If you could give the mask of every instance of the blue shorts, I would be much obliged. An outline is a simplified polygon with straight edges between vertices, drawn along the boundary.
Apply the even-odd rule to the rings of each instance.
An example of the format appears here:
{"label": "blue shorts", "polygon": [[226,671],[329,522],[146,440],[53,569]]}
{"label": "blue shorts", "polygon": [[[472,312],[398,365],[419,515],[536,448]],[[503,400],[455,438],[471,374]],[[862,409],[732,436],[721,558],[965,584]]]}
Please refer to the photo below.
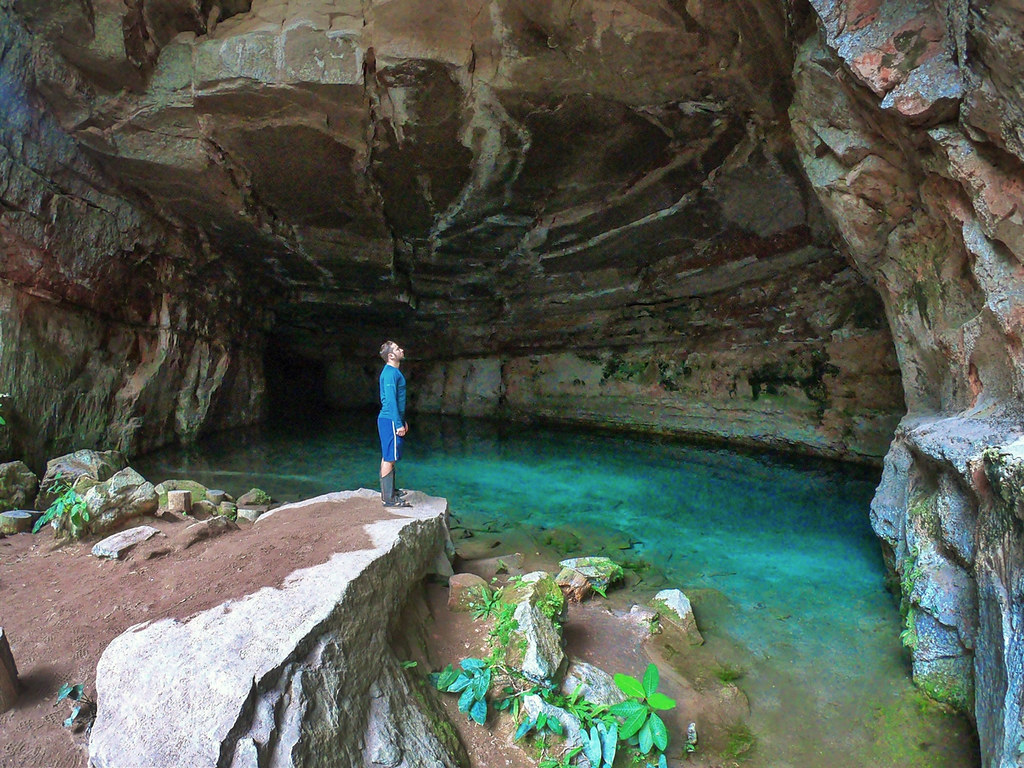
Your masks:
{"label": "blue shorts", "polygon": [[396,462],[400,460],[402,456],[403,438],[397,434],[396,430],[403,426],[387,418],[378,418],[378,430],[380,439],[381,447],[382,460],[390,462]]}

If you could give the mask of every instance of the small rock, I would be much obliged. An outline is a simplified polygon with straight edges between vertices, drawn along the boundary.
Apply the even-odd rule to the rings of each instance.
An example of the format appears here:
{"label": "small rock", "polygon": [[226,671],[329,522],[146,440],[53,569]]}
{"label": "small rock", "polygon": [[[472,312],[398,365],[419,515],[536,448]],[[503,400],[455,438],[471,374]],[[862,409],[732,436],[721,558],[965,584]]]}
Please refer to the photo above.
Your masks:
{"label": "small rock", "polygon": [[268,510],[269,506],[237,506],[236,511],[237,518],[245,519],[250,522],[254,522]]}
{"label": "small rock", "polygon": [[561,561],[560,565],[562,569],[556,577],[556,581],[568,599],[578,602],[585,598],[591,590],[604,593],[614,583],[623,578],[623,568],[606,556],[573,558]]}
{"label": "small rock", "polygon": [[111,559],[119,559],[125,553],[140,543],[159,533],[159,530],[151,526],[139,526],[109,536],[97,543],[91,550],[92,556]]}
{"label": "small rock", "polygon": [[232,520],[236,519],[237,515],[237,507],[233,502],[225,500],[220,502],[217,508],[216,514]]}
{"label": "small rock", "polygon": [[225,491],[218,489],[208,489],[206,493],[206,499],[214,505],[218,505],[227,499],[227,494]]}
{"label": "small rock", "polygon": [[190,525],[173,538],[172,547],[174,551],[182,551],[205,539],[214,537],[233,530],[238,530],[238,526],[227,517],[215,516],[208,520]]}
{"label": "small rock", "polygon": [[578,718],[567,711],[546,702],[538,694],[531,694],[523,697],[523,708],[528,718],[535,719],[542,713],[549,719],[555,719],[563,726],[565,733],[565,740],[559,746],[567,752],[583,744],[580,735],[581,727]]}
{"label": "small rock", "polygon": [[167,492],[167,507],[170,512],[182,515],[187,515],[190,513],[192,504],[192,493],[188,490],[171,490]]}
{"label": "small rock", "polygon": [[218,514],[218,506],[209,501],[204,500],[193,503],[192,507],[191,516],[197,519],[203,520]]}
{"label": "small rock", "polygon": [[253,488],[238,498],[236,502],[238,506],[257,507],[268,507],[272,502],[271,496],[261,489]]}
{"label": "small rock", "polygon": [[659,611],[661,618],[679,627],[690,643],[694,645],[702,645],[704,640],[697,626],[690,601],[683,592],[677,589],[667,589],[657,593],[651,603],[652,607]]}
{"label": "small rock", "polygon": [[449,586],[448,609],[454,612],[467,612],[473,608],[473,604],[481,600],[483,591],[488,588],[487,582],[481,577],[471,573],[460,573],[452,576],[449,580]]}
{"label": "small rock", "polygon": [[0,534],[9,535],[31,531],[36,519],[42,515],[38,513],[34,513],[23,510],[12,510],[0,513]]}

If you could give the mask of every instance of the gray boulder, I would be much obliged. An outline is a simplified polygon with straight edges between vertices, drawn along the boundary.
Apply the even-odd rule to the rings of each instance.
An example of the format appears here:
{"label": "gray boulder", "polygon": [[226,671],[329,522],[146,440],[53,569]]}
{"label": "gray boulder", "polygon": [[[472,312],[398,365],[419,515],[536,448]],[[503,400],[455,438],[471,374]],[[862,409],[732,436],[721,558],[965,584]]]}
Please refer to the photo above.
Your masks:
{"label": "gray boulder", "polygon": [[560,687],[561,692],[569,697],[578,691],[580,697],[593,703],[611,706],[626,700],[625,694],[615,685],[613,676],[605,671],[597,667],[578,659],[571,659]]}
{"label": "gray boulder", "polygon": [[[158,507],[158,500],[153,485],[132,468],[128,467],[119,471],[107,480],[88,487],[82,495],[90,514],[89,529],[91,533],[100,534],[117,529],[127,520],[147,514],[155,513]],[[81,483],[76,483],[76,491],[81,488]]]}
{"label": "gray boulder", "polygon": [[117,559],[140,543],[158,534],[159,530],[151,526],[139,526],[112,535],[102,540],[92,547],[91,554],[97,557],[109,559]]}
{"label": "gray boulder", "polygon": [[32,507],[39,485],[38,478],[27,465],[20,461],[15,461],[0,464],[0,511]]}
{"label": "gray boulder", "polygon": [[[296,571],[279,586],[270,586],[184,620],[166,619],[129,628],[108,646],[98,663],[96,679],[98,714],[88,743],[92,768],[175,768],[179,766],[278,767],[326,765],[391,765],[406,768],[455,768],[459,763],[442,734],[452,726],[436,711],[418,715],[417,689],[412,691],[389,644],[389,631],[398,613],[444,545],[447,501],[420,495],[415,506],[366,526],[373,548],[337,553],[322,564]],[[379,494],[366,490],[327,495],[274,510],[273,516],[301,514],[304,506],[358,497],[377,500]]]}
{"label": "gray boulder", "polygon": [[51,460],[47,463],[47,467],[39,487],[39,493],[35,505],[37,510],[46,510],[60,493],[60,487],[63,483],[73,487],[83,475],[97,482],[106,481],[119,471],[128,466],[125,457],[118,451],[109,451],[101,452],[83,449]]}

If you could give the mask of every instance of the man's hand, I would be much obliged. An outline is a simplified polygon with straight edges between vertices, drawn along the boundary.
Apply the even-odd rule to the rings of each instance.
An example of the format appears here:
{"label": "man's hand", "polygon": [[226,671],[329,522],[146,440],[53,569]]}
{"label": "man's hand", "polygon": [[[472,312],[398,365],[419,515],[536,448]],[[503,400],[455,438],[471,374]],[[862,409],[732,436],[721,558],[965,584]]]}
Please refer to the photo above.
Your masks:
{"label": "man's hand", "polygon": [[409,427],[408,423],[405,423],[402,428],[396,430],[396,435],[403,437],[408,433]]}

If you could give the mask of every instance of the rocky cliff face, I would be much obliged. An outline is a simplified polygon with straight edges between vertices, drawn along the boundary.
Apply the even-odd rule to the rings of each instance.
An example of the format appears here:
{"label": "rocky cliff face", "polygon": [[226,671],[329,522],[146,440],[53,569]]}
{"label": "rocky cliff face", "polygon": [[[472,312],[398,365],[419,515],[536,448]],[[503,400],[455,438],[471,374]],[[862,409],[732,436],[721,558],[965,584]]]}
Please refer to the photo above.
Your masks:
{"label": "rocky cliff face", "polygon": [[1019,552],[1023,535],[1017,505],[1022,404],[1021,301],[1024,254],[1024,177],[1020,90],[1024,69],[1024,49],[1019,34],[1024,16],[1018,4],[830,2],[813,0],[823,30],[802,47],[794,71],[796,89],[790,117],[807,174],[843,239],[845,253],[878,291],[885,306],[901,368],[908,410],[885,461],[885,474],[872,508],[872,519],[902,585],[907,644],[913,649],[915,679],[929,692],[976,715],[985,765],[1016,765],[1022,740],[1020,714],[1024,683],[1021,661]]}
{"label": "rocky cliff face", "polygon": [[45,458],[83,446],[102,446],[137,452],[180,438],[190,439],[214,422],[220,427],[251,422],[259,418],[262,393],[262,344],[238,292],[238,282],[200,241],[126,199],[72,138],[63,132],[40,101],[41,94],[58,85],[77,95],[89,92],[81,78],[26,33],[4,3],[0,7],[0,249],[0,410],[8,425],[0,430],[0,455],[26,457],[41,468]]}
{"label": "rocky cliff face", "polygon": [[[46,70],[37,73],[37,88],[83,153],[129,196],[176,223],[222,263],[241,267],[248,281],[272,287],[274,344],[340,368],[370,360],[380,337],[395,335],[431,367],[419,406],[426,409],[555,416],[659,430],[691,432],[871,459],[881,457],[903,407],[896,364],[877,297],[832,245],[833,232],[800,169],[785,110],[790,100],[794,14],[774,3],[479,3],[442,5],[408,0],[370,4],[328,1],[201,4],[186,1],[92,4],[92,14],[47,0],[23,0],[14,6],[39,47],[70,62],[75,82]],[[477,360],[500,372],[498,388],[479,394],[462,380]]]}

